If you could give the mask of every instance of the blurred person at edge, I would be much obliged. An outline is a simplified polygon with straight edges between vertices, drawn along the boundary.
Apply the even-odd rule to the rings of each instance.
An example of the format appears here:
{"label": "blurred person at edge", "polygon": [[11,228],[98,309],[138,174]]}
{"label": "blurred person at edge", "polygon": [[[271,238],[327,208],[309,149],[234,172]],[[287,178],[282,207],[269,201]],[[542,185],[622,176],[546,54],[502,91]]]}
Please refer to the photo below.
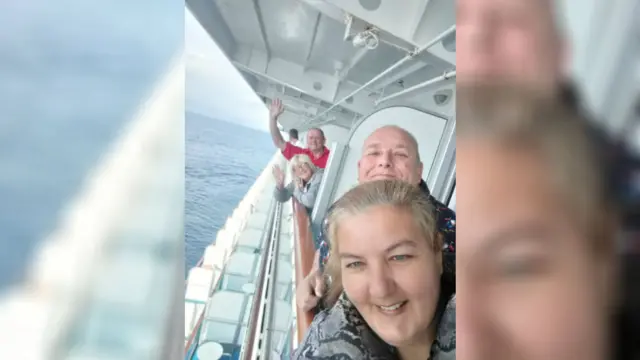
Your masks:
{"label": "blurred person at edge", "polygon": [[[558,97],[578,108],[580,96],[568,77],[570,60],[569,47],[556,21],[554,11],[555,2],[551,0],[459,0],[455,3],[457,7],[456,30],[456,56],[457,86],[466,86],[476,84],[499,85],[504,83],[526,87],[552,97]],[[618,196],[627,196],[626,202],[634,195],[636,202],[626,204],[627,207],[634,207],[635,222],[640,223],[640,214],[637,209],[638,188],[631,181],[640,172],[640,160],[635,156],[621,143],[613,139],[591,122],[589,132],[598,142],[602,142],[607,150],[610,175],[617,178],[620,189]]]}
{"label": "blurred person at edge", "polygon": [[534,88],[547,94],[558,94],[562,89],[569,64],[567,46],[554,18],[553,0],[458,0],[456,19],[456,57],[457,85],[464,85],[472,83],[507,82]]}
{"label": "blurred person at edge", "polygon": [[[558,97],[577,108],[580,101],[578,92],[569,79],[570,48],[559,28],[554,12],[555,0],[458,0],[456,19],[456,55],[457,87],[476,84],[495,85],[499,86],[504,83],[526,87],[552,97]],[[638,182],[631,179],[638,178],[640,170],[640,160],[637,155],[632,155],[623,143],[610,138],[590,120],[588,130],[595,141],[602,142],[607,152],[609,176],[614,177],[619,188],[615,196],[622,197],[626,207],[633,208],[634,221],[629,220],[624,222],[640,224],[640,213],[638,205]]]}
{"label": "blurred person at edge", "polygon": [[588,132],[586,123],[573,108],[551,98],[544,98],[522,87],[487,87],[480,85],[458,89],[457,100],[457,212],[462,225],[458,227],[457,272],[458,313],[456,317],[458,360],[562,360],[566,359],[597,360],[611,359],[610,336],[613,323],[612,310],[618,300],[616,239],[621,230],[617,205],[608,191],[602,169],[602,156]]}
{"label": "blurred person at edge", "polygon": [[[567,76],[571,58],[570,47],[560,30],[554,12],[555,2],[551,0],[457,0],[456,37],[457,51],[456,58],[457,82],[458,88],[478,84],[511,84],[529,88],[545,95],[561,99],[578,111],[579,95]],[[616,350],[620,352],[619,358],[625,358],[623,353],[632,352],[640,359],[640,342],[631,340],[640,338],[640,180],[640,160],[637,154],[632,154],[623,142],[610,138],[603,130],[583,116],[588,125],[587,130],[594,141],[599,144],[604,160],[603,172],[610,187],[610,197],[620,204],[623,233],[620,237],[624,255],[620,278],[623,284],[621,299],[623,303],[619,316]]]}

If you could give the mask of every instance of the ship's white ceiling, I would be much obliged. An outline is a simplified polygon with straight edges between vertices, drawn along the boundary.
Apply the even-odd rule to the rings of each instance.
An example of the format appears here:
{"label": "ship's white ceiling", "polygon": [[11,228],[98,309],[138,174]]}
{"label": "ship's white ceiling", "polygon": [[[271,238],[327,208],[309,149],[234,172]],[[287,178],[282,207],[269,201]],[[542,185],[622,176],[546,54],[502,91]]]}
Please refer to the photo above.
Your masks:
{"label": "ship's white ceiling", "polygon": [[[226,54],[244,74],[248,82],[257,93],[267,100],[277,96],[283,98],[289,114],[283,117],[281,123],[286,128],[312,126],[311,120],[338,100],[342,99],[418,47],[425,44],[455,23],[455,2],[448,0],[403,0],[400,6],[398,1],[331,0],[187,0],[187,4],[198,20]],[[395,71],[339,106],[325,118],[343,126],[350,126],[354,118],[370,113],[376,108],[375,101],[379,98],[426,81],[455,68],[455,50],[447,52],[440,41],[427,51],[420,54]],[[455,89],[455,79],[445,81],[396,99],[393,104],[401,103],[448,115],[454,110],[450,102],[441,106],[434,104],[433,93],[445,87]],[[347,25],[347,14],[352,14],[351,35],[363,31],[368,24],[378,27],[379,46],[372,50],[356,47],[350,39],[345,40]],[[380,105],[392,105],[391,101]]]}

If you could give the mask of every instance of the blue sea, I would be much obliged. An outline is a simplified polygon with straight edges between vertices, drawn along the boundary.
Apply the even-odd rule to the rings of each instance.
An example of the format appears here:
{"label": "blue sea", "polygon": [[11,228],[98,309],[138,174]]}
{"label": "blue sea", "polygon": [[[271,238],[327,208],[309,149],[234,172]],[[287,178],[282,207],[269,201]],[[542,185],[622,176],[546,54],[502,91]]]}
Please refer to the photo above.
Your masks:
{"label": "blue sea", "polygon": [[187,112],[186,119],[185,160],[186,164],[185,175],[186,188],[185,201],[185,276],[189,269],[197,264],[207,246],[213,242],[217,233],[274,154],[275,150],[268,133],[246,127],[233,123],[215,119],[201,115]]}

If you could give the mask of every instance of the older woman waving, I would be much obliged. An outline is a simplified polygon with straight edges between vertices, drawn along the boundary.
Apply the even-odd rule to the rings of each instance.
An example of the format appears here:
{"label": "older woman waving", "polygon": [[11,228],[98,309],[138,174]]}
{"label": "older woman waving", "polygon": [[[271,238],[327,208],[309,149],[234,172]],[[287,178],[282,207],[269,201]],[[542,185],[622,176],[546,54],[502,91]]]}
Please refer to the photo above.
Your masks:
{"label": "older woman waving", "polygon": [[290,164],[293,175],[293,181],[285,186],[284,184],[285,176],[282,170],[278,166],[274,166],[273,173],[276,180],[275,199],[280,202],[287,202],[292,196],[298,201],[311,213],[316,199],[323,176],[323,170],[315,166],[309,157],[304,154],[298,154],[291,159]]}

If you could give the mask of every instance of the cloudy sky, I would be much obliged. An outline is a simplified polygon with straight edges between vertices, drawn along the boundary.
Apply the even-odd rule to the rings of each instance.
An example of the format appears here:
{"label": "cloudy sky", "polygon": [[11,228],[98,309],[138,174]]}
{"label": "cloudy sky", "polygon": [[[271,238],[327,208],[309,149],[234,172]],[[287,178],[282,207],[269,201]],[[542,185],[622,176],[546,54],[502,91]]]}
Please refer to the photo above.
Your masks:
{"label": "cloudy sky", "polygon": [[265,106],[225,55],[211,39],[193,16],[190,11],[185,10],[185,43],[187,55],[186,86],[186,100],[187,110],[192,111],[223,120],[236,122],[246,126],[267,131],[267,110]]}

